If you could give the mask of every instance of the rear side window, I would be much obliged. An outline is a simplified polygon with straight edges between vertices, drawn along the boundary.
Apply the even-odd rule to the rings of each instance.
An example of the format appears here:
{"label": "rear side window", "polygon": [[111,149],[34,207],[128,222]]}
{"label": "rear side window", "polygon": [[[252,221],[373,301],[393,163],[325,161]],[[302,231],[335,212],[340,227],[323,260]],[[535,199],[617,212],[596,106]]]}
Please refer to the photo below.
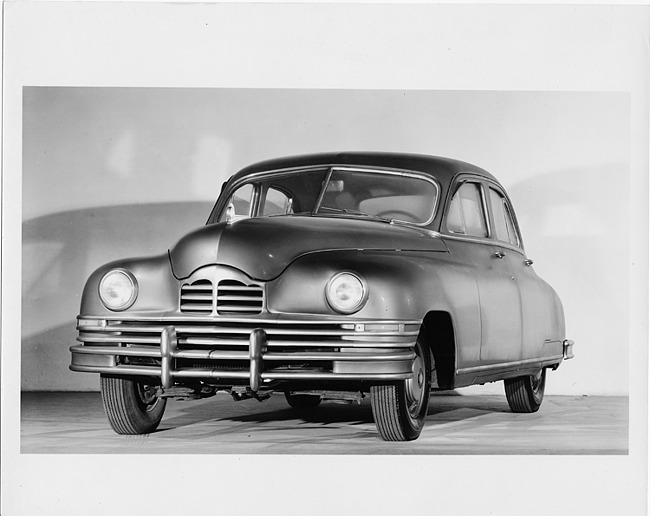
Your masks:
{"label": "rear side window", "polygon": [[487,235],[487,225],[485,220],[480,191],[480,186],[476,183],[466,182],[460,186],[452,198],[447,216],[446,228],[450,233],[485,238]]}
{"label": "rear side window", "polygon": [[517,246],[519,245],[519,240],[515,230],[513,219],[506,198],[494,189],[490,188],[489,191],[491,208],[494,221],[494,235],[499,240]]}

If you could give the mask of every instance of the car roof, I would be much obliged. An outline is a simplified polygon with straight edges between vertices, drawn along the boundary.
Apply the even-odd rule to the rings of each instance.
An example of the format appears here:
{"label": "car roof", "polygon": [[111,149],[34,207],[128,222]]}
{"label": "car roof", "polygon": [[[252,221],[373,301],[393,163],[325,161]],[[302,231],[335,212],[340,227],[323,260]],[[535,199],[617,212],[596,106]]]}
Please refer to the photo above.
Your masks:
{"label": "car roof", "polygon": [[248,175],[260,172],[293,168],[320,166],[344,166],[377,167],[408,170],[423,173],[436,178],[442,183],[448,183],[456,175],[463,172],[475,174],[498,182],[494,176],[480,167],[462,161],[449,158],[428,155],[388,152],[328,152],[330,153],[309,154],[290,156],[263,161],[247,166],[235,174],[231,179],[236,180]]}

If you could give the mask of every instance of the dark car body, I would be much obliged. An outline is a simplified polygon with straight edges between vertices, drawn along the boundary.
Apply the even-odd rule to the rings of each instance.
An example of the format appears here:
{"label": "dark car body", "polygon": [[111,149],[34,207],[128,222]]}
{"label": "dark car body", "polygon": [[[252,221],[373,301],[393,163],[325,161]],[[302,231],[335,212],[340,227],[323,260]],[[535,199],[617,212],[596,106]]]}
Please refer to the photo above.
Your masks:
{"label": "dark car body", "polygon": [[[161,256],[112,262],[96,270],[87,281],[78,318],[79,345],[73,346],[71,370],[101,373],[104,403],[112,426],[118,433],[140,433],[155,430],[168,397],[204,397],[226,389],[237,399],[248,397],[263,398],[273,392],[284,392],[290,404],[298,408],[314,407],[323,399],[359,400],[369,394],[380,434],[386,440],[414,440],[422,430],[430,389],[450,389],[504,379],[511,409],[531,413],[541,405],[546,372],[572,356],[572,341],[566,341],[563,308],[555,291],[536,274],[525,250],[512,205],[504,189],[490,173],[465,162],[429,156],[385,153],[333,153],[282,158],[249,166],[228,179],[205,226],[192,231]],[[111,295],[123,305],[110,307]]]}

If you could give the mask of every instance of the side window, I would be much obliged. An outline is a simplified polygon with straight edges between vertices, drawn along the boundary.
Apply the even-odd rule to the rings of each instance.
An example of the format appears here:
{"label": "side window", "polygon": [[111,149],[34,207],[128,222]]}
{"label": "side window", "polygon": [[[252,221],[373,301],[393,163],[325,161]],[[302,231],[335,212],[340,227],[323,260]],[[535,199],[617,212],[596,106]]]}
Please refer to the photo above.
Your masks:
{"label": "side window", "polygon": [[[236,190],[232,196],[228,204],[233,206],[235,219],[250,216],[251,203],[254,189],[252,184],[247,184]],[[224,210],[224,212],[221,216],[220,221],[226,220],[226,214],[227,210]]]}
{"label": "side window", "polygon": [[498,240],[509,243],[518,247],[519,243],[515,229],[513,219],[509,207],[505,197],[495,190],[491,188],[489,189],[490,199],[490,203],[495,225],[494,230],[494,234]]}
{"label": "side window", "polygon": [[292,204],[292,199],[286,194],[280,190],[272,187],[269,187],[266,193],[264,203],[260,211],[262,216],[266,216],[282,214],[288,214],[293,213]]}
{"label": "side window", "polygon": [[457,190],[453,197],[449,206],[446,225],[447,229],[450,233],[479,237],[487,237],[487,227],[483,210],[480,192],[480,186],[476,183],[466,182]]}

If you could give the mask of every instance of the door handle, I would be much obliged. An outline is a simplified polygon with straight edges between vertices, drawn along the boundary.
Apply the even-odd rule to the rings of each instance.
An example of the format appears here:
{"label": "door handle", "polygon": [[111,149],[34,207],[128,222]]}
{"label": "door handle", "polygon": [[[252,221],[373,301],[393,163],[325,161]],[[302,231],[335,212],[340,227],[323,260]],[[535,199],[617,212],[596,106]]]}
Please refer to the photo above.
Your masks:
{"label": "door handle", "polygon": [[495,251],[493,254],[493,256],[499,259],[503,259],[505,257],[505,253],[501,251]]}

